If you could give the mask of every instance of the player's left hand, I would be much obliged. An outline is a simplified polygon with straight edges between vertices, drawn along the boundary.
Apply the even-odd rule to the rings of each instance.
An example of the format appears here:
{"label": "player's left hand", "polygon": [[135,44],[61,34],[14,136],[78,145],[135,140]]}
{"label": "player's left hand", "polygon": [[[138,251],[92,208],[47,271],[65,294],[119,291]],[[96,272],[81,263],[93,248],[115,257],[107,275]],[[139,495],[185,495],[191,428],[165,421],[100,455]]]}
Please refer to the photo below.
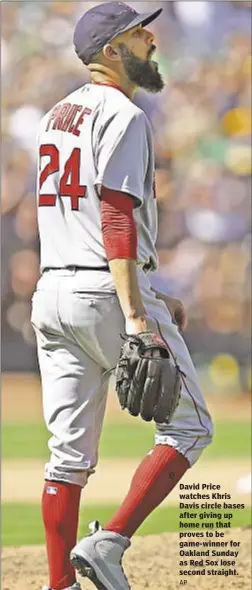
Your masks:
{"label": "player's left hand", "polygon": [[178,326],[179,330],[183,333],[186,329],[188,322],[188,317],[186,311],[182,302],[178,299],[170,297],[167,297],[168,301],[167,302],[167,306],[171,314],[174,323]]}
{"label": "player's left hand", "polygon": [[177,325],[181,333],[185,332],[188,322],[188,317],[184,306],[181,300],[169,296],[162,293],[156,293],[157,298],[162,299],[166,305],[171,315],[173,323]]}

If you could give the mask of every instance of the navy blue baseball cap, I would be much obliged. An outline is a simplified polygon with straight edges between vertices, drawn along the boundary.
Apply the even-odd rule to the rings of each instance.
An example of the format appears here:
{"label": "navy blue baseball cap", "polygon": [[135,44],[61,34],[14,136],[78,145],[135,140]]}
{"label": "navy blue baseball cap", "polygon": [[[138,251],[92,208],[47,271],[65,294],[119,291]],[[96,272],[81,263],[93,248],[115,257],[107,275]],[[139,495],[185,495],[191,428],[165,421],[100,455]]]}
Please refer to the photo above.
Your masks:
{"label": "navy blue baseball cap", "polygon": [[79,58],[88,66],[92,57],[102,50],[105,44],[109,42],[118,35],[127,31],[139,25],[146,26],[161,14],[162,8],[155,11],[140,14],[131,7],[120,1],[112,1],[95,6],[84,14],[77,23],[74,34],[74,40],[75,50]]}

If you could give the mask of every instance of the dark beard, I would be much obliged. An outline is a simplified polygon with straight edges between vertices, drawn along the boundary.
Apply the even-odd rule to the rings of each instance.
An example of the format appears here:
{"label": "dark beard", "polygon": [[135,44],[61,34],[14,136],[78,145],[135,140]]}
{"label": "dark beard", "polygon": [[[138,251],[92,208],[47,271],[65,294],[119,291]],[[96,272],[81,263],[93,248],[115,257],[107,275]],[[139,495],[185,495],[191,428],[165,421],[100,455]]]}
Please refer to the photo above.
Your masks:
{"label": "dark beard", "polygon": [[130,81],[135,84],[139,87],[147,90],[151,92],[156,93],[160,92],[164,87],[164,81],[158,70],[153,67],[148,59],[143,60],[130,51],[124,43],[119,45],[124,68],[127,75]]}

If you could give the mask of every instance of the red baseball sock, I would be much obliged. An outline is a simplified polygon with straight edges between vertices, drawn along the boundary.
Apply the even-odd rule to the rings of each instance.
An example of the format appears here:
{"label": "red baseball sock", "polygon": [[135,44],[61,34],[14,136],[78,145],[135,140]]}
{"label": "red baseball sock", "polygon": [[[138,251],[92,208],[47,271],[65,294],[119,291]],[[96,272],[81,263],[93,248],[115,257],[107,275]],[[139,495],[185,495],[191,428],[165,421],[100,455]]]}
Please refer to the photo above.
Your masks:
{"label": "red baseball sock", "polygon": [[128,493],[122,504],[114,516],[105,527],[105,529],[119,533],[130,538],[151,512],[163,501],[175,486],[184,474],[190,465],[186,458],[173,448],[166,445],[156,445],[151,454],[147,455],[139,466],[134,476]]}
{"label": "red baseball sock", "polygon": [[81,490],[80,486],[67,483],[52,481],[45,481],[45,484],[42,499],[42,512],[45,531],[48,562],[50,578],[50,587],[54,590],[62,590],[74,584],[76,580],[75,571],[69,560],[69,556],[70,552],[76,543],[77,535],[78,519]]}

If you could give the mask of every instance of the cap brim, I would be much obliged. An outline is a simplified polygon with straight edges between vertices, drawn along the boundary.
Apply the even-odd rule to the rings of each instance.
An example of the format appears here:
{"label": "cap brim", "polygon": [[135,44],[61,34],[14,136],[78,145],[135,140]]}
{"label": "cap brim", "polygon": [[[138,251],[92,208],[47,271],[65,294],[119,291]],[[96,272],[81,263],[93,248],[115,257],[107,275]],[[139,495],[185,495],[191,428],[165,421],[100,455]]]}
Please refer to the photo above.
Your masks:
{"label": "cap brim", "polygon": [[130,24],[125,27],[122,32],[125,32],[139,25],[141,25],[144,27],[151,23],[153,21],[162,13],[163,9],[161,8],[159,9],[151,12],[139,14],[136,18],[132,20]]}
{"label": "cap brim", "polygon": [[[141,16],[141,20],[139,24],[141,24],[144,26],[146,26],[153,21],[162,13],[163,9],[161,8],[157,10],[152,12],[141,15],[138,16]],[[143,17],[143,21],[142,19]]]}

